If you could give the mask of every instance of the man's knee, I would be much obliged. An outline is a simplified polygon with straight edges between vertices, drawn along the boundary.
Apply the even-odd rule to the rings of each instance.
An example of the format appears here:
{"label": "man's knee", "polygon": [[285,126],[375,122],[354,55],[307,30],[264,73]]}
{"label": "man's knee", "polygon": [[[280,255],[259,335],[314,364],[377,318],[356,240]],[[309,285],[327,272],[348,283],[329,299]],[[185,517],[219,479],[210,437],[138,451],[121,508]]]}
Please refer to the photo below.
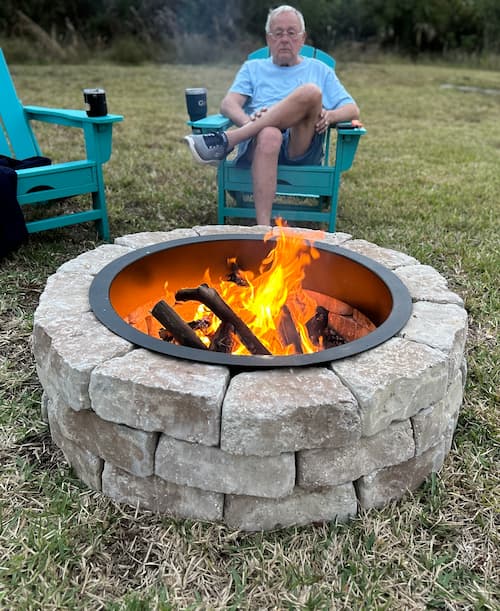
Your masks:
{"label": "man's knee", "polygon": [[312,83],[307,83],[299,86],[295,91],[295,95],[299,96],[303,104],[310,105],[310,104],[315,105],[322,103],[322,91],[316,84]]}
{"label": "man's knee", "polygon": [[277,128],[273,127],[266,127],[260,131],[256,138],[255,149],[255,154],[278,155],[280,150],[283,138],[281,131]]}

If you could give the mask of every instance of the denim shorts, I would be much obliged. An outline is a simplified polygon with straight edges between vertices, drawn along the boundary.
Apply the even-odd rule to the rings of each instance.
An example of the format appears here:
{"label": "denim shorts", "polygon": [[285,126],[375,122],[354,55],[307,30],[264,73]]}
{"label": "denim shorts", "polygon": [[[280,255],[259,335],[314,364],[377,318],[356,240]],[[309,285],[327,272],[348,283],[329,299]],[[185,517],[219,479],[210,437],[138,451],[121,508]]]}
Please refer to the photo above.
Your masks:
{"label": "denim shorts", "polygon": [[[302,155],[291,159],[288,155],[288,145],[290,134],[290,130],[288,129],[283,132],[283,139],[278,159],[278,163],[284,165],[320,165],[322,161],[323,157],[324,134],[315,134],[307,151]],[[250,139],[241,143],[238,147],[235,163],[240,167],[248,167],[251,165],[250,150],[250,146],[254,139]]]}

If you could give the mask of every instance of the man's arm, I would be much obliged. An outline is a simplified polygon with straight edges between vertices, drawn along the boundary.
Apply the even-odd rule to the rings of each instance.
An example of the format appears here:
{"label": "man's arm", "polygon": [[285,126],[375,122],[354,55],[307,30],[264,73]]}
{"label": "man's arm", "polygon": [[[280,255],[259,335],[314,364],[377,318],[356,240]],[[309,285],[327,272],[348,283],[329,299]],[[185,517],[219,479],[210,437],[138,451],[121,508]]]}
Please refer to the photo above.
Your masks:
{"label": "man's arm", "polygon": [[359,119],[360,113],[358,106],[354,103],[348,103],[336,109],[330,110],[323,110],[316,124],[316,129],[317,133],[323,133],[329,125],[352,120]]}
{"label": "man's arm", "polygon": [[243,108],[249,98],[245,95],[234,92],[228,92],[221,102],[220,109],[221,114],[222,114],[231,120],[235,125],[239,126],[243,125],[252,119],[244,112]]}

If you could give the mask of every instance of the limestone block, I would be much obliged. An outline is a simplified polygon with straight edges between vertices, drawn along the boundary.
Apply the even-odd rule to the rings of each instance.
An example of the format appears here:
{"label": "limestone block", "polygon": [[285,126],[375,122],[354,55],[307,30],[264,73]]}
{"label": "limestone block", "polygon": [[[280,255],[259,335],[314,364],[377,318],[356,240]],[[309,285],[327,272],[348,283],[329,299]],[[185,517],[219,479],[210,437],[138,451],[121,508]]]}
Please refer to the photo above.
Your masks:
{"label": "limestone block", "polygon": [[427,301],[439,303],[451,303],[459,306],[463,306],[463,301],[461,297],[449,289],[446,279],[432,267],[427,265],[411,265],[400,267],[394,270],[395,274],[400,278],[407,287],[414,301]]}
{"label": "limestone block", "polygon": [[355,480],[362,476],[384,467],[404,462],[414,456],[415,450],[412,427],[410,421],[395,422],[382,431],[370,437],[363,437],[356,442],[339,448],[333,448],[309,450],[298,452],[297,457],[297,484],[302,487],[310,489],[325,486],[333,486]]}
{"label": "limestone block", "polygon": [[83,253],[71,260],[66,262],[59,267],[57,273],[66,272],[71,272],[95,275],[108,264],[114,260],[131,251],[131,248],[115,244],[103,244],[92,250]]}
{"label": "limestone block", "polygon": [[448,380],[448,360],[445,354],[426,345],[397,338],[393,338],[378,347],[350,358],[332,362],[331,368],[352,392],[358,401],[360,409],[363,435],[368,437],[382,430],[395,420],[406,420],[421,410],[444,398]]}
{"label": "limestone block", "polygon": [[415,265],[419,263],[415,258],[403,253],[387,248],[385,248],[361,239],[355,239],[348,242],[344,245],[346,249],[351,250],[374,260],[388,268],[391,269],[407,265]]}
{"label": "limestone block", "polygon": [[361,508],[381,507],[391,500],[400,498],[409,490],[414,490],[421,485],[430,473],[439,471],[444,461],[445,455],[445,443],[441,441],[440,443],[406,462],[376,471],[357,480],[356,487]]}
{"label": "limestone block", "polygon": [[352,239],[352,235],[347,233],[341,232],[336,232],[332,233],[325,233],[321,236],[316,239],[321,244],[322,243],[334,246],[344,246],[348,241]]}
{"label": "limestone block", "polygon": [[209,521],[217,521],[222,519],[224,495],[178,485],[164,480],[156,476],[144,477],[138,477],[119,469],[108,463],[105,463],[102,479],[102,490],[104,494],[121,503],[125,503],[135,507],[145,508],[158,513],[185,518]]}
{"label": "limestone block", "polygon": [[164,242],[182,238],[195,237],[197,234],[193,229],[183,228],[165,232],[143,232],[125,235],[117,238],[114,240],[115,244],[128,247],[132,249],[138,249]]}
{"label": "limestone block", "polygon": [[421,410],[415,416],[411,418],[414,427],[416,448],[416,455],[420,455],[429,448],[438,443],[445,429],[449,422],[446,412],[446,401],[444,399],[434,404]]}
{"label": "limestone block", "polygon": [[85,273],[72,272],[64,273],[60,272],[49,276],[45,288],[39,299],[39,303],[35,312],[34,319],[35,324],[40,324],[49,322],[55,319],[62,319],[72,318],[79,314],[91,311],[88,294],[93,277]]}
{"label": "limestone block", "polygon": [[57,421],[52,418],[50,424],[50,431],[52,439],[57,446],[61,449],[68,463],[74,471],[77,477],[92,489],[101,491],[101,478],[104,462],[101,458],[92,453],[70,440],[64,437]]}
{"label": "limestone block", "polygon": [[443,434],[442,438],[444,443],[445,449],[445,453],[446,455],[451,451],[455,432],[457,425],[459,417],[459,411],[452,414],[448,422],[448,424]]}
{"label": "limestone block", "polygon": [[362,435],[357,403],[351,393],[332,372],[324,367],[245,372],[232,378],[222,407],[221,448],[229,453],[238,454],[266,456],[303,449],[322,447],[335,447],[356,441]]}
{"label": "limestone block", "polygon": [[462,375],[460,370],[450,385],[444,399],[429,407],[422,410],[412,417],[412,422],[416,447],[416,455],[421,454],[429,448],[435,445],[441,440],[452,424],[456,422],[463,396]]}
{"label": "limestone block", "polygon": [[342,485],[311,493],[297,487],[292,495],[279,499],[266,499],[255,497],[227,495],[225,504],[224,515],[225,522],[231,527],[247,531],[268,530],[296,525],[303,525],[313,522],[330,521],[334,520],[345,521],[357,513],[357,501],[353,484],[348,483]]}
{"label": "limestone block", "polygon": [[111,462],[116,466],[139,476],[147,476],[152,474],[154,470],[154,455],[158,440],[158,434],[135,430],[123,425],[115,424],[102,420],[93,412],[88,410],[76,411],[60,400],[51,400],[48,405],[49,423],[57,422],[59,432],[63,436],[91,453]]}
{"label": "limestone block", "polygon": [[169,357],[142,349],[136,349],[122,357],[108,360],[92,372],[89,391],[93,410],[105,420],[122,423],[146,431],[159,431],[183,440],[217,446],[219,440],[221,407],[225,391],[229,381],[229,370],[225,367],[203,364]]}
{"label": "limestone block", "polygon": [[266,225],[254,225],[248,226],[230,225],[232,226],[224,225],[206,225],[202,226],[194,226],[193,229],[198,236],[217,235],[221,235],[221,239],[230,234],[251,234],[264,235],[268,233],[271,227]]}
{"label": "limestone block", "polygon": [[217,492],[266,497],[281,497],[292,493],[295,481],[295,457],[293,453],[288,453],[266,457],[233,455],[216,448],[181,441],[162,434],[157,449],[155,463],[155,473],[164,479],[178,484]]}
{"label": "limestone block", "polygon": [[134,348],[129,342],[111,332],[98,321],[90,311],[72,317],[52,319],[44,316],[35,320],[32,338],[32,347],[36,362],[38,375],[43,386],[50,398],[60,397],[75,410],[90,409],[89,387],[91,371],[98,365],[108,359],[124,354]]}
{"label": "limestone block", "polygon": [[449,373],[450,379],[454,378],[462,365],[467,333],[467,313],[465,309],[455,304],[444,304],[422,301],[414,303],[411,317],[399,334],[403,338],[423,343],[433,348],[437,348],[449,356],[450,369]]}
{"label": "limestone block", "polygon": [[272,228],[273,235],[278,236],[284,232],[287,235],[300,237],[311,243],[316,241],[320,247],[321,243],[336,246],[341,245],[353,237],[349,234],[340,232],[334,233],[325,233],[324,231],[301,227],[282,227],[276,226]]}

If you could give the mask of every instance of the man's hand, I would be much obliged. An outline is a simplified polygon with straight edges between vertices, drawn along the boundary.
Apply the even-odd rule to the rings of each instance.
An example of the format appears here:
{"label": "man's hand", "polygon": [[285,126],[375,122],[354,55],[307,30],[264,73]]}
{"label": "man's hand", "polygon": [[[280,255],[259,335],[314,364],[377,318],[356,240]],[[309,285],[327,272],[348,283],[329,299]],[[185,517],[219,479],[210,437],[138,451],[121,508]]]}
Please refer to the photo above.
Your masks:
{"label": "man's hand", "polygon": [[315,125],[315,131],[319,134],[324,133],[327,129],[330,123],[330,122],[328,118],[328,111],[324,109],[322,109],[321,114],[320,112],[319,118]]}
{"label": "man's hand", "polygon": [[262,108],[258,110],[249,117],[249,121],[246,122],[254,121],[262,116],[262,114],[266,112],[267,111],[267,107],[262,107]]}

